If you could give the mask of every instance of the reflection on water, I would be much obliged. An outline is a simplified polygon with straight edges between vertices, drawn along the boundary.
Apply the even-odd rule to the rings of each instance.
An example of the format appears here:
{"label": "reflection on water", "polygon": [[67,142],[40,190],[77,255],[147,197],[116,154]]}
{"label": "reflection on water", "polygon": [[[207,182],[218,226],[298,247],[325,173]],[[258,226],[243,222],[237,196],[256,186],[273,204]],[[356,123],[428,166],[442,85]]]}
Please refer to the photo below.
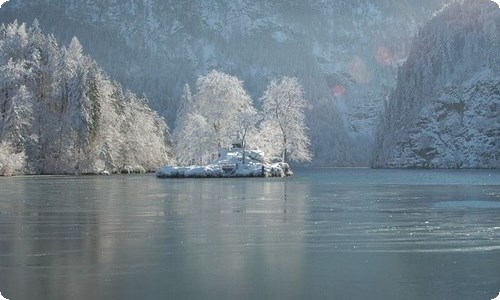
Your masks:
{"label": "reflection on water", "polygon": [[305,169],[296,171],[297,176],[290,179],[158,180],[153,175],[98,177],[44,177],[0,178],[0,293],[10,299],[334,299],[493,299],[500,289],[500,171],[414,171]]}

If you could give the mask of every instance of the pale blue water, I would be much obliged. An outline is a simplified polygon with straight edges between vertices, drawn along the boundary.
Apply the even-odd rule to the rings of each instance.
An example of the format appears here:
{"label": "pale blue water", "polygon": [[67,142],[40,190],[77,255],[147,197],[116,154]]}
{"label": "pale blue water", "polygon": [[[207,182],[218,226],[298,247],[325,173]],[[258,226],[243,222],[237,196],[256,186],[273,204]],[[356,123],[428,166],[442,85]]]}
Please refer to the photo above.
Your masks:
{"label": "pale blue water", "polygon": [[0,178],[0,293],[10,300],[27,299],[493,299],[500,291],[500,170],[445,171],[340,169],[298,169],[293,179],[157,179],[152,175],[97,177],[40,177]]}

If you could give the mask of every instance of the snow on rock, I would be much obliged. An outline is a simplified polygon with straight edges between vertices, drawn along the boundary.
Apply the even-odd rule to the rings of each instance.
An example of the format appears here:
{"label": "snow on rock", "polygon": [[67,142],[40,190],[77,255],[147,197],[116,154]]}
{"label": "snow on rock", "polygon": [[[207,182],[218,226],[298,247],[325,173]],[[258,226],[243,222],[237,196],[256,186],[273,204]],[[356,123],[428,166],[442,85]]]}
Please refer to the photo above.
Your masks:
{"label": "snow on rock", "polygon": [[[201,166],[196,165],[188,166],[165,166],[156,173],[157,177],[162,178],[213,178],[236,177],[282,177],[293,176],[293,173],[287,163],[278,163],[270,164],[263,162],[263,153],[258,150],[243,151],[239,149],[228,151],[223,151],[218,159],[209,165]],[[243,159],[243,153],[245,153],[245,159]]]}
{"label": "snow on rock", "polygon": [[399,72],[397,88],[392,94],[383,120],[379,127],[373,165],[377,167],[402,168],[500,168],[500,57],[498,36],[500,12],[492,2],[484,0],[466,4],[455,4],[442,11],[421,30],[414,44],[408,60]]}
{"label": "snow on rock", "polygon": [[405,131],[405,135],[398,138],[396,142],[385,161],[385,167],[419,167],[442,168],[500,168],[500,120],[497,110],[500,105],[500,97],[498,96],[500,77],[487,72],[478,78],[467,83],[463,86],[456,86],[445,89],[435,102],[422,107],[411,127]]}

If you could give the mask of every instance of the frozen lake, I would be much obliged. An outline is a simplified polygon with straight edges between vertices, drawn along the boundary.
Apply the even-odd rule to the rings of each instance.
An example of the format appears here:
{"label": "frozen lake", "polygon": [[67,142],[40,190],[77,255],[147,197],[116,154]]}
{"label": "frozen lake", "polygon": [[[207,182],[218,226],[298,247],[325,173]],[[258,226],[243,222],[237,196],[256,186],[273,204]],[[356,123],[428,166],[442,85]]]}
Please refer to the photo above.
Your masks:
{"label": "frozen lake", "polygon": [[153,175],[97,177],[38,177],[0,178],[0,293],[9,299],[345,299],[493,299],[500,291],[500,170],[447,171],[340,169],[297,169],[292,179],[158,179]]}

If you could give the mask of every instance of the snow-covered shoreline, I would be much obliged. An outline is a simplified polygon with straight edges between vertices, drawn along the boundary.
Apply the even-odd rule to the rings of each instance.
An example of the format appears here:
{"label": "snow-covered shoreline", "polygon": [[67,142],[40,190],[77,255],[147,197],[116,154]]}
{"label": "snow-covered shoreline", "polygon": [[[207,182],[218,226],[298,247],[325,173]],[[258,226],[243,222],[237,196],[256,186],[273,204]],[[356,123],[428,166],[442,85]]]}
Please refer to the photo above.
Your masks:
{"label": "snow-covered shoreline", "polygon": [[160,169],[155,175],[159,178],[217,178],[240,177],[284,177],[293,176],[292,172],[286,163],[268,164],[252,164],[228,166],[220,164],[212,164],[204,166],[196,166],[196,165],[184,167],[176,166],[166,166]]}
{"label": "snow-covered shoreline", "polygon": [[245,159],[243,159],[243,150],[224,152],[219,159],[212,163],[207,165],[177,166],[164,166],[155,174],[159,178],[221,178],[244,177],[284,177],[293,176],[293,173],[287,163],[279,163],[269,164],[260,161],[259,157],[261,157],[257,151],[245,151]]}

